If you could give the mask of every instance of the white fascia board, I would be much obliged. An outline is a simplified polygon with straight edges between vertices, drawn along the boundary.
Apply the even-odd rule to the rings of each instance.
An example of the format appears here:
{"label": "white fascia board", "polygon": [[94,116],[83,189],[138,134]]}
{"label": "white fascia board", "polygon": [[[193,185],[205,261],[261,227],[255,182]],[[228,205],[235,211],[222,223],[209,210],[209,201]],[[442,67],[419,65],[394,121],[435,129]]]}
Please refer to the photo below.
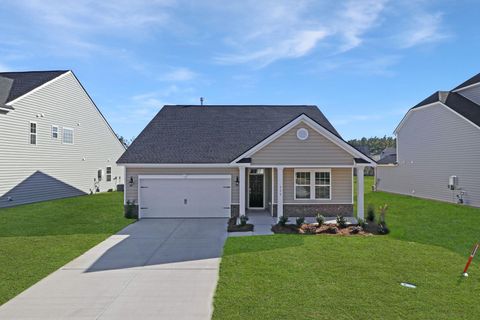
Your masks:
{"label": "white fascia board", "polygon": [[15,103],[24,98],[32,94],[54,82],[64,77],[69,74],[73,74],[72,73],[70,70],[66,72],[49,81],[48,81],[41,85],[35,88],[21,96],[16,98],[13,100],[5,104],[11,106]]}
{"label": "white fascia board", "polygon": [[229,179],[231,180],[231,175],[207,175],[185,174],[176,174],[174,175],[139,175],[138,178],[139,180],[156,179],[169,179],[173,180],[178,179]]}
{"label": "white fascia board", "polygon": [[480,82],[479,82],[463,87],[453,90],[453,92],[460,92],[464,90],[472,88],[480,85]]}
{"label": "white fascia board", "polygon": [[3,111],[9,112],[14,110],[12,106],[12,108],[5,108],[0,106],[0,110]]}
{"label": "white fascia board", "polygon": [[[311,169],[320,168],[352,168],[355,166],[353,165],[306,165],[286,164],[264,164],[262,165],[252,165],[248,167],[253,168],[275,168],[279,167],[284,168],[313,168]],[[370,165],[366,164],[368,165],[366,166],[372,166]]]}
{"label": "white fascia board", "polygon": [[439,101],[437,101],[417,108],[411,109],[410,109],[401,121],[397,127],[394,132],[394,134],[398,136],[399,131],[403,126],[408,118],[413,112],[427,108],[434,106],[441,106],[445,108],[450,111],[474,126],[480,129],[480,127],[454,110],[443,103]]}
{"label": "white fascia board", "polygon": [[374,165],[373,161],[341,139],[329,131],[324,128],[309,117],[303,114],[298,117],[280,129],[246,152],[235,159],[230,163],[235,163],[241,159],[249,157],[277,139],[291,129],[300,123],[303,122],[310,126],[313,129],[323,136],[343,149],[350,154],[355,157],[361,158],[365,160]]}
{"label": "white fascia board", "polygon": [[237,168],[240,166],[248,166],[245,164],[240,164],[218,163],[196,164],[178,163],[180,164],[152,164],[132,163],[121,163],[117,165],[123,166],[127,168]]}

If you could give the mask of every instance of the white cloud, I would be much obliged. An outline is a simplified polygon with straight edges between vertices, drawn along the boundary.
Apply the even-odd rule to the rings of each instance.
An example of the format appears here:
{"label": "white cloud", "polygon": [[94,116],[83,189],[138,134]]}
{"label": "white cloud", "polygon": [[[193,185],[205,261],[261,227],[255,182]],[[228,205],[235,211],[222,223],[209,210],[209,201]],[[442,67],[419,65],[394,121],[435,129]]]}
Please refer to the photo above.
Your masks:
{"label": "white cloud", "polygon": [[279,59],[292,58],[296,58],[304,56],[311,52],[315,47],[319,41],[323,39],[328,35],[326,31],[322,30],[304,30],[293,34],[291,37],[254,52],[242,54],[223,55],[216,58],[216,61],[223,64],[232,64],[245,63],[254,61],[258,62],[260,66],[265,66]]}
{"label": "white cloud", "polygon": [[380,15],[384,9],[387,1],[385,0],[367,0],[363,1],[353,0],[352,1],[348,1],[340,11],[337,29],[344,39],[344,43],[340,46],[340,51],[347,51],[359,46],[363,41],[362,37],[367,31],[376,26],[379,22]]}
{"label": "white cloud", "polygon": [[184,67],[179,67],[181,68],[175,68],[171,70],[171,71],[164,74],[160,77],[160,80],[172,82],[176,82],[187,81],[194,79],[197,75],[196,73],[189,69]]}
{"label": "white cloud", "polygon": [[443,14],[439,12],[431,14],[423,13],[414,15],[412,20],[409,25],[410,25],[406,31],[400,35],[399,40],[400,46],[403,48],[409,48],[415,46],[430,43],[434,43],[449,38],[450,34],[446,31],[442,30]]}

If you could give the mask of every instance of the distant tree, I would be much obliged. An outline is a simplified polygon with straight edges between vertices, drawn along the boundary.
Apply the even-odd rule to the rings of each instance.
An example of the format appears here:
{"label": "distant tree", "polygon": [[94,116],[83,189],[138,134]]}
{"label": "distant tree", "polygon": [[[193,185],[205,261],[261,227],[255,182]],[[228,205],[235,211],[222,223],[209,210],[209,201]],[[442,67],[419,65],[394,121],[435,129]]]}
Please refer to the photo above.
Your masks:
{"label": "distant tree", "polygon": [[117,137],[122,144],[127,148],[130,146],[134,139],[135,138],[128,139],[120,135],[116,134]]}
{"label": "distant tree", "polygon": [[393,137],[389,137],[385,136],[380,138],[376,136],[368,138],[364,137],[360,139],[354,139],[347,141],[352,145],[356,147],[363,146],[368,146],[369,152],[373,155],[377,155],[381,153],[385,148],[390,147],[396,147],[396,139]]}

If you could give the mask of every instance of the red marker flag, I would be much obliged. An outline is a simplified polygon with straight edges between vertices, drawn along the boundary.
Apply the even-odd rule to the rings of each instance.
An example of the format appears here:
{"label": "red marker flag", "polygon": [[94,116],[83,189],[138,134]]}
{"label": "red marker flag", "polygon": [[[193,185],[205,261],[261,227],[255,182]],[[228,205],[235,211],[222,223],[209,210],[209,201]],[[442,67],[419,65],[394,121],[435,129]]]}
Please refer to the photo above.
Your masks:
{"label": "red marker flag", "polygon": [[476,243],[478,244],[475,244],[470,255],[466,265],[463,272],[465,275],[467,271],[471,263],[471,262],[476,254],[479,248],[480,244],[480,243]]}

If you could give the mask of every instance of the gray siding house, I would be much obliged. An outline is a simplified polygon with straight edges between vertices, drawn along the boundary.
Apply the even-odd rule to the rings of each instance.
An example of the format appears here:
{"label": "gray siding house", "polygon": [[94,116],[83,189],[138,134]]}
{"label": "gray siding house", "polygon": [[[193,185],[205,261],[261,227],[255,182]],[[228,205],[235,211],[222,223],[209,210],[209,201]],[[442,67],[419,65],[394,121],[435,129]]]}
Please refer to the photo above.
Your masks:
{"label": "gray siding house", "polygon": [[376,172],[376,186],[377,190],[470,205],[480,207],[480,73],[450,91],[437,92],[432,95],[409,110],[394,132],[397,138],[397,151],[395,156],[380,160]]}
{"label": "gray siding house", "polygon": [[[316,106],[199,106],[178,105],[164,106],[116,163],[126,167],[126,182],[125,203],[134,203],[140,218],[177,217],[230,217],[248,214],[253,211],[262,211],[274,216],[311,216],[319,212],[328,215],[353,216],[353,171],[355,167],[359,173],[359,181],[363,181],[363,169],[367,166],[375,166],[375,162],[343,140],[339,134]],[[363,217],[363,183],[359,183],[358,216]]]}
{"label": "gray siding house", "polygon": [[116,160],[125,150],[108,123],[82,86],[72,71],[39,71],[37,72],[8,72],[0,73],[0,207],[7,207],[21,204],[86,194],[115,189],[117,184],[123,183],[123,170],[116,165]]}

